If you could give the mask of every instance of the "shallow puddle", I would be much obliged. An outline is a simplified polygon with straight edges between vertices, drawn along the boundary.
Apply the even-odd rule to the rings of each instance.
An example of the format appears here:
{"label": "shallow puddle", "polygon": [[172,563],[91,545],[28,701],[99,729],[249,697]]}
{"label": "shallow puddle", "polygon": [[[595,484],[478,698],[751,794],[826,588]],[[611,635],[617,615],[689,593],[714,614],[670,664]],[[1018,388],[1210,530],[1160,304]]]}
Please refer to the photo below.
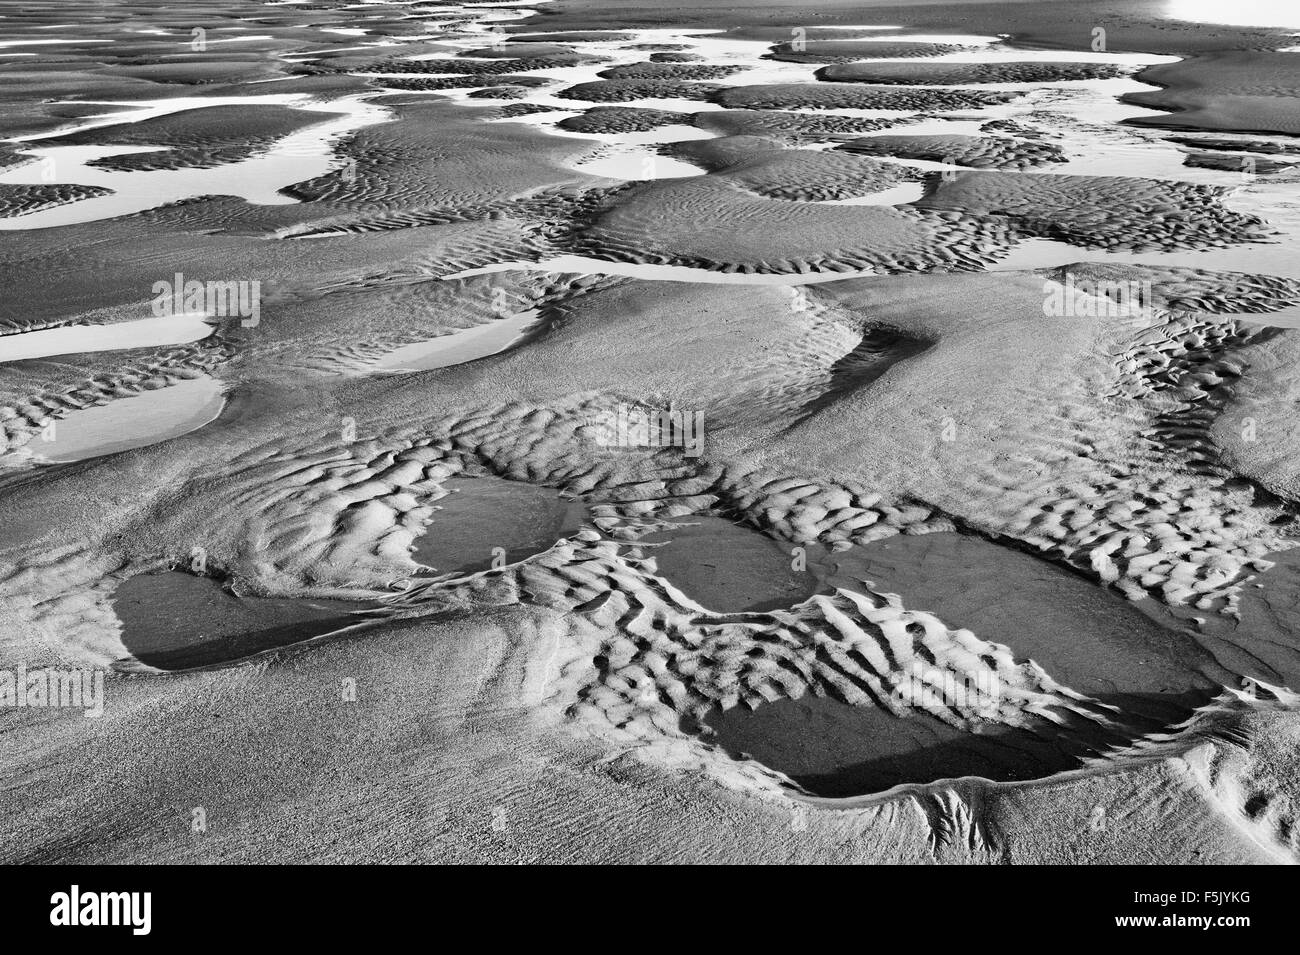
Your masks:
{"label": "shallow puddle", "polygon": [[221,381],[203,376],[75,412],[53,422],[51,440],[39,436],[23,447],[38,459],[56,463],[66,463],[151,445],[194,431],[216,419],[225,405]]}
{"label": "shallow puddle", "polygon": [[134,576],[120,585],[112,598],[113,609],[122,623],[122,642],[139,662],[167,671],[228,664],[270,650],[282,648],[367,622],[355,613],[374,608],[372,604],[355,601],[246,597],[234,596],[216,580],[179,571]]}
{"label": "shallow puddle", "polygon": [[752,710],[741,705],[725,711],[714,710],[704,720],[706,739],[732,753],[745,754],[768,767],[785,774],[811,794],[824,797],[843,798],[883,792],[902,784],[921,784],[973,775],[1001,782],[1035,779],[1077,767],[1086,747],[1066,748],[1025,731],[994,727],[977,734],[954,728],[926,714],[913,713],[901,719],[882,709],[847,704],[828,698],[808,695],[800,699],[771,702]]}
{"label": "shallow puddle", "polygon": [[183,314],[107,324],[70,325],[0,336],[0,363],[54,356],[136,348],[156,347],[193,342],[211,335],[216,328],[201,314]]}
{"label": "shallow puddle", "polygon": [[812,571],[795,569],[796,557],[789,546],[783,546],[755,530],[715,516],[697,516],[683,519],[683,526],[655,533],[642,539],[642,543],[659,545],[645,548],[647,555],[654,558],[658,574],[697,603],[711,611],[727,613],[760,611],[790,607],[817,592],[818,580]]}
{"label": "shallow puddle", "polygon": [[461,364],[502,352],[523,340],[538,318],[537,311],[529,311],[427,340],[406,345],[387,354],[371,367],[377,371],[405,372],[436,369]]}
{"label": "shallow puddle", "polygon": [[557,541],[576,532],[587,518],[587,508],[579,501],[564,497],[558,490],[495,477],[457,478],[444,485],[451,493],[437,502],[439,507],[425,533],[416,540],[412,558],[439,573],[469,574],[513,563],[548,549]]}

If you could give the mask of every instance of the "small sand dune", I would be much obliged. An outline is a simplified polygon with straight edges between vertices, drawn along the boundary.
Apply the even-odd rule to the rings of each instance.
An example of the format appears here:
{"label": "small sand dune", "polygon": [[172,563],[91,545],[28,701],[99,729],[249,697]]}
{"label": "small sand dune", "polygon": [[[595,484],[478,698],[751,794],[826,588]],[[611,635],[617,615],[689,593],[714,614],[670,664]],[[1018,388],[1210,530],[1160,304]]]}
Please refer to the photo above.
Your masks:
{"label": "small sand dune", "polygon": [[1228,188],[1136,178],[982,172],[960,174],[939,183],[932,193],[914,204],[922,209],[960,211],[963,215],[1004,217],[1025,234],[1054,238],[1085,247],[1144,249],[1216,248],[1235,243],[1265,241],[1271,231],[1261,218],[1231,211],[1223,202]]}
{"label": "small sand dune", "polygon": [[0,184],[0,217],[9,217],[27,215],[51,208],[85,199],[111,194],[112,190],[105,187],[74,184],[22,185]]}
{"label": "small sand dune", "polygon": [[884,135],[865,137],[840,145],[838,149],[860,154],[918,159],[979,168],[1002,169],[1028,169],[1048,164],[1065,162],[1066,158],[1059,146],[1049,142],[1038,142],[1008,137]]}
{"label": "small sand dune", "polygon": [[88,165],[116,171],[168,169],[207,168],[244,160],[267,150],[289,135],[324,121],[323,114],[274,105],[216,106],[203,109],[183,110],[132,123],[97,127],[83,132],[42,140],[41,146],[158,146],[158,151],[104,157],[91,160]]}
{"label": "small sand dune", "polygon": [[797,47],[792,41],[774,45],[767,57],[774,60],[797,63],[845,63],[863,59],[886,59],[920,57],[931,57],[954,53],[975,47],[962,45],[908,41],[876,40],[814,40],[803,40]]}
{"label": "small sand dune", "polygon": [[729,87],[716,95],[715,100],[725,107],[740,109],[851,109],[923,111],[972,109],[1011,102],[1021,94],[1015,92],[913,88],[877,87],[865,84],[824,82],[804,84],[795,83]]}
{"label": "small sand dune", "polygon": [[1133,125],[1247,132],[1273,132],[1300,136],[1300,101],[1296,94],[1300,86],[1300,64],[1293,53],[1234,51],[1198,54],[1175,63],[1148,67],[1136,76],[1142,82],[1158,86],[1162,89],[1126,94],[1125,102],[1171,111],[1166,115],[1129,119]]}
{"label": "small sand dune", "polygon": [[825,81],[909,85],[968,85],[990,83],[1050,83],[1111,78],[1127,74],[1128,70],[1117,64],[1034,61],[1019,62],[953,63],[883,63],[877,62],[837,63],[818,69],[816,77]]}

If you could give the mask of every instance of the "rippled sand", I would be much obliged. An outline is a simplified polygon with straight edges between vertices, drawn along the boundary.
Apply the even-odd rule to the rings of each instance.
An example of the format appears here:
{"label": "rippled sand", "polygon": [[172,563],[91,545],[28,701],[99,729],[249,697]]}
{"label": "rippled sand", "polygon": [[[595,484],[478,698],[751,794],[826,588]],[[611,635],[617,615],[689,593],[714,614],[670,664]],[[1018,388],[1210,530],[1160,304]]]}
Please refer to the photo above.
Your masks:
{"label": "rippled sand", "polygon": [[[10,800],[0,828],[0,860],[13,861],[1296,862],[1297,498],[1300,225],[1288,32],[1168,21],[1141,3],[1096,45],[1089,5],[890,9],[887,23],[829,2],[813,28],[797,6],[547,4],[337,6],[232,2],[195,34],[182,9],[120,6],[69,36],[38,13],[3,8],[0,65],[0,670],[81,667],[109,673],[102,717],[71,708],[0,705],[0,758]],[[196,805],[215,822],[201,839],[187,829]],[[92,8],[71,3],[58,22],[82,22]]]}

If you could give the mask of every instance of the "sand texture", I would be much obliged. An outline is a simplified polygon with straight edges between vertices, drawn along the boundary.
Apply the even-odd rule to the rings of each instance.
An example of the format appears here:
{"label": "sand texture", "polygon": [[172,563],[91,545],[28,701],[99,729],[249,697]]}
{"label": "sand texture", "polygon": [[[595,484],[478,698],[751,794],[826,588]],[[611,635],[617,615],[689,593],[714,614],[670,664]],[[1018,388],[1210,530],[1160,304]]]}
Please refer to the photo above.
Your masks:
{"label": "sand texture", "polygon": [[69,3],[6,7],[0,74],[0,676],[54,667],[103,677],[104,710],[0,701],[0,861],[11,863],[436,863],[1256,864],[1300,862],[1300,245],[1294,44],[1288,30],[1180,22],[1153,2],[818,4],[557,0],[551,4],[209,3],[201,43],[184,5]]}

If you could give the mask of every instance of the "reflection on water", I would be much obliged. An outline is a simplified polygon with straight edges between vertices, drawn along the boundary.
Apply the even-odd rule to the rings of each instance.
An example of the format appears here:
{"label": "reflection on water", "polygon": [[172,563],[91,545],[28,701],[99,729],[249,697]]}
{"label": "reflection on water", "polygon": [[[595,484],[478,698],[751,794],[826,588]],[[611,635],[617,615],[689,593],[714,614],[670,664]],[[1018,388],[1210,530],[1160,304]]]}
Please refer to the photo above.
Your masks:
{"label": "reflection on water", "polygon": [[1163,15],[1170,18],[1198,22],[1237,26],[1290,27],[1300,28],[1300,6],[1275,0],[1235,0],[1231,3],[1225,3],[1220,0],[1167,0]]}

